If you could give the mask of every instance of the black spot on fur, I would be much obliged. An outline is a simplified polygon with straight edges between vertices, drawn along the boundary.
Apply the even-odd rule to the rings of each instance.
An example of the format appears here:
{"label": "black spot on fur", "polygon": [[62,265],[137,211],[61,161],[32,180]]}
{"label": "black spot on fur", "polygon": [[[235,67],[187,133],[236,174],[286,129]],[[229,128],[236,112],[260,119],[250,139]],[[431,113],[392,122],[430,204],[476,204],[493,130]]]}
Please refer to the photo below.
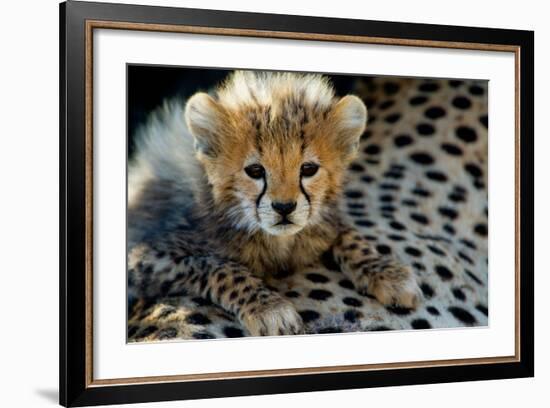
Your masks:
{"label": "black spot on fur", "polygon": [[342,279],[344,280],[339,281],[339,285],[344,288],[346,289],[350,289],[351,290],[355,289],[354,285],[353,284],[350,280],[346,279]]}
{"label": "black spot on fur", "polygon": [[440,207],[438,210],[439,213],[444,217],[454,220],[458,217],[458,215],[457,211],[451,208],[445,207]]}
{"label": "black spot on fur", "polygon": [[397,171],[388,171],[383,174],[384,177],[394,179],[401,179],[403,178],[403,174],[401,172]]}
{"label": "black spot on fur", "polygon": [[376,225],[374,222],[366,219],[362,220],[355,220],[355,224],[359,226],[368,227],[372,227]]}
{"label": "black spot on fur", "polygon": [[439,89],[439,85],[437,83],[433,82],[428,82],[421,84],[418,88],[420,91],[425,92],[434,92],[438,90]]}
{"label": "black spot on fur", "polygon": [[317,283],[325,283],[329,281],[329,278],[321,274],[315,273],[308,273],[306,276],[306,278],[312,282]]}
{"label": "black spot on fur", "polygon": [[304,323],[308,323],[317,319],[321,316],[318,312],[311,310],[304,310],[298,312],[302,319]]}
{"label": "black spot on fur", "polygon": [[367,175],[363,175],[361,178],[362,181],[368,184],[372,182],[373,180],[374,182],[374,178],[371,176]]}
{"label": "black spot on fur", "polygon": [[323,301],[333,296],[333,294],[329,291],[321,289],[315,289],[311,290],[308,296],[310,298],[316,300]]}
{"label": "black spot on fur", "polygon": [[459,251],[458,254],[459,257],[471,265],[475,264],[474,263],[474,262],[468,255],[461,251]]}
{"label": "black spot on fur", "polygon": [[454,156],[459,156],[463,154],[463,152],[461,148],[456,145],[449,143],[442,143],[441,146],[442,150],[446,152],[448,154]]}
{"label": "black spot on fur", "polygon": [[399,306],[389,306],[385,308],[390,312],[397,315],[407,315],[411,313],[412,311],[412,309]]}
{"label": "black spot on fur", "polygon": [[428,245],[427,248],[433,253],[440,256],[445,256],[446,254],[443,250],[437,247],[432,245]]}
{"label": "black spot on fur", "polygon": [[461,243],[471,249],[477,249],[477,248],[474,242],[471,241],[466,239],[460,239],[460,243]]}
{"label": "black spot on fur", "polygon": [[425,298],[428,299],[433,297],[434,295],[434,291],[432,287],[428,284],[426,283],[422,283],[420,286]]}
{"label": "black spot on fur", "polygon": [[447,281],[452,279],[453,277],[453,273],[445,266],[441,265],[437,265],[435,268],[436,273],[438,274],[443,281]]}
{"label": "black spot on fur", "polygon": [[428,99],[427,97],[423,96],[415,96],[409,100],[410,105],[415,106],[421,105],[421,104],[425,103]]}
{"label": "black spot on fur", "polygon": [[417,207],[418,203],[416,201],[409,199],[405,199],[400,202],[405,206],[410,207]]}
{"label": "black spot on fur", "polygon": [[361,312],[360,312],[356,310],[347,310],[344,314],[344,318],[346,321],[354,323],[355,322],[364,316],[363,315]]}
{"label": "black spot on fur", "polygon": [[158,316],[158,319],[164,319],[173,314],[176,312],[176,309],[172,307],[165,307],[162,311]]}
{"label": "black spot on fur", "polygon": [[451,235],[454,235],[456,233],[455,229],[452,225],[448,224],[445,224],[443,227],[444,231]]}
{"label": "black spot on fur", "polygon": [[396,191],[400,189],[400,186],[395,184],[387,183],[381,183],[378,187],[382,190],[387,190]]}
{"label": "black spot on fur", "polygon": [[446,174],[440,171],[436,171],[430,170],[425,173],[426,177],[430,179],[431,180],[438,182],[446,182],[448,178],[447,178]]}
{"label": "black spot on fur", "polygon": [[449,312],[451,312],[456,319],[463,323],[467,325],[472,325],[476,323],[477,321],[473,315],[464,309],[459,307],[453,306],[452,306],[448,308]]}
{"label": "black spot on fur", "polygon": [[486,316],[488,316],[488,308],[485,306],[481,304],[477,304],[479,305],[476,305],[476,309],[482,313]]}
{"label": "black spot on fur", "polygon": [[361,136],[361,140],[365,140],[371,137],[372,136],[372,132],[369,130],[365,130],[363,134]]}
{"label": "black spot on fur", "polygon": [[458,288],[453,288],[455,289],[452,289],[453,296],[457,299],[461,301],[465,301],[466,300],[466,296],[462,289]]}
{"label": "black spot on fur", "polygon": [[395,137],[394,142],[395,146],[398,147],[404,147],[409,145],[413,143],[413,140],[411,136],[404,134],[403,134]]}
{"label": "black spot on fur", "polygon": [[454,202],[465,202],[466,200],[465,196],[463,194],[455,193],[450,193],[448,196],[449,200],[450,200]]}
{"label": "black spot on fur", "polygon": [[355,190],[346,190],[345,193],[346,197],[354,199],[361,198],[363,197],[363,193],[361,191]]}
{"label": "black spot on fur", "polygon": [[401,117],[401,115],[397,113],[393,113],[395,114],[391,114],[385,117],[385,119],[384,119],[387,123],[392,124],[396,123]]}
{"label": "black spot on fur", "polygon": [[472,176],[476,178],[479,177],[480,177],[484,174],[483,173],[480,167],[475,164],[471,163],[467,163],[464,167],[467,172]]}
{"label": "black spot on fur", "polygon": [[411,325],[413,329],[430,329],[431,327],[430,323],[425,319],[419,318],[420,319],[416,319],[411,322]]}
{"label": "black spot on fur", "polygon": [[300,297],[300,293],[299,293],[296,291],[295,291],[292,290],[285,293],[285,296],[289,298],[296,298]]}
{"label": "black spot on fur", "polygon": [[186,317],[186,322],[193,325],[206,325],[211,323],[211,320],[206,316],[201,313],[196,313],[190,314],[190,315]]}
{"label": "black spot on fur", "polygon": [[380,211],[383,213],[392,213],[396,211],[396,208],[394,206],[390,205],[385,205],[380,207]]}
{"label": "black spot on fur", "polygon": [[440,107],[430,107],[424,113],[427,118],[432,119],[438,119],[444,116],[445,116],[445,110]]}
{"label": "black spot on fur", "polygon": [[422,197],[430,197],[431,195],[431,193],[429,191],[419,187],[417,187],[410,192],[413,194]]}
{"label": "black spot on fur", "polygon": [[364,171],[366,169],[360,164],[356,163],[352,163],[349,167],[349,170],[353,172],[357,172],[360,173]]}
{"label": "black spot on fur", "polygon": [[477,96],[482,95],[484,94],[484,90],[481,86],[475,85],[473,85],[469,87],[469,92],[473,95]]}
{"label": "black spot on fur", "polygon": [[477,234],[483,236],[481,237],[486,237],[487,235],[487,225],[485,224],[476,224],[474,227],[474,232]]}
{"label": "black spot on fur", "polygon": [[238,284],[244,282],[246,280],[245,276],[239,275],[241,276],[235,276],[233,279],[233,284]]}
{"label": "black spot on fur", "polygon": [[480,190],[484,189],[485,188],[485,184],[479,179],[475,179],[474,183],[473,183],[476,188]]}
{"label": "black spot on fur", "polygon": [[417,132],[422,136],[430,136],[434,134],[435,133],[435,129],[431,124],[425,123],[421,123],[416,126],[416,128]]}
{"label": "black spot on fur", "polygon": [[430,314],[436,316],[440,315],[440,313],[438,309],[432,306],[428,306],[426,309]]}
{"label": "black spot on fur", "polygon": [[456,136],[461,140],[467,143],[472,143],[476,141],[477,139],[477,134],[473,128],[465,126],[461,126],[456,129]]}
{"label": "black spot on fur", "polygon": [[463,84],[463,81],[457,80],[449,80],[449,84],[451,87],[456,88]]}
{"label": "black spot on fur", "polygon": [[414,247],[408,246],[407,246],[404,251],[409,255],[415,257],[419,257],[422,255],[422,251]]}
{"label": "black spot on fur", "polygon": [[479,285],[483,285],[483,282],[476,276],[470,271],[469,270],[465,270],[466,274]]}
{"label": "black spot on fur", "polygon": [[139,327],[134,325],[130,325],[129,327],[128,325],[128,329],[127,333],[128,337],[129,338],[133,337],[135,333],[136,333],[139,328]]}
{"label": "black spot on fur", "polygon": [[343,303],[349,306],[357,307],[361,307],[363,304],[359,299],[351,297],[346,297],[343,300],[342,299]]}
{"label": "black spot on fur", "polygon": [[370,331],[387,331],[392,330],[389,327],[385,326],[377,326],[375,327],[367,329]]}
{"label": "black spot on fur", "polygon": [[177,330],[172,327],[168,327],[170,328],[165,328],[161,330],[157,333],[157,339],[162,340],[166,340],[175,338],[177,335]]}
{"label": "black spot on fur", "polygon": [[232,326],[227,326],[223,328],[223,332],[226,337],[231,338],[235,338],[244,337],[244,335],[243,331],[239,328]]}
{"label": "black spot on fur", "polygon": [[154,325],[150,325],[142,329],[135,337],[135,339],[139,339],[147,337],[151,335],[157,331],[158,329],[158,327]]}
{"label": "black spot on fur", "polygon": [[457,108],[462,110],[467,109],[471,106],[471,102],[467,97],[463,96],[458,96],[454,98],[452,102],[453,106]]}
{"label": "black spot on fur", "polygon": [[323,327],[316,332],[319,334],[326,334],[337,333],[341,333],[342,331],[342,329],[335,327]]}
{"label": "black spot on fur", "polygon": [[379,253],[383,255],[386,255],[391,253],[391,249],[388,245],[380,244],[379,246],[378,244],[376,248]]}
{"label": "black spot on fur", "polygon": [[385,110],[391,107],[395,104],[395,101],[393,100],[387,100],[383,102],[377,107],[381,110]]}
{"label": "black spot on fur", "polygon": [[215,336],[209,332],[207,331],[200,331],[192,334],[192,337],[195,339],[211,339],[215,338]]}
{"label": "black spot on fur", "polygon": [[403,241],[406,239],[403,236],[394,234],[390,234],[389,236],[388,234],[388,238],[393,241]]}
{"label": "black spot on fur", "polygon": [[418,223],[423,225],[427,225],[429,222],[428,218],[424,215],[417,213],[412,213],[410,216],[412,220],[416,221]]}
{"label": "black spot on fur", "polygon": [[398,92],[400,87],[398,83],[392,82],[387,82],[383,84],[384,92],[388,95],[392,95]]}
{"label": "black spot on fur", "polygon": [[411,160],[415,162],[416,163],[423,165],[430,165],[434,163],[434,159],[433,158],[430,154],[423,152],[415,152],[410,155]]}
{"label": "black spot on fur", "polygon": [[486,115],[484,115],[479,118],[481,124],[486,128],[488,128],[488,116]]}
{"label": "black spot on fur", "polygon": [[397,221],[391,221],[389,224],[390,227],[395,230],[400,231],[406,230],[406,226],[401,223]]}
{"label": "black spot on fur", "polygon": [[381,150],[379,146],[375,144],[371,144],[367,146],[366,146],[364,150],[365,153],[371,155],[375,155],[379,154]]}

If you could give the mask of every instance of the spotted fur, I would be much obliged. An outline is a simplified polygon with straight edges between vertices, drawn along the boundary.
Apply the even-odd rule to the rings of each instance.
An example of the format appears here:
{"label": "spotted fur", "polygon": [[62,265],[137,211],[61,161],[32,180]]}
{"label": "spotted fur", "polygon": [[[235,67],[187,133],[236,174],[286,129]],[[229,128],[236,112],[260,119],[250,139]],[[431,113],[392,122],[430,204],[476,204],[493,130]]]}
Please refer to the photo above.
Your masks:
{"label": "spotted fur", "polygon": [[250,335],[296,334],[304,331],[303,320],[292,302],[268,286],[269,279],[300,273],[318,263],[323,253],[332,250],[341,269],[355,284],[359,292],[372,295],[384,305],[414,308],[419,304],[421,293],[411,268],[390,256],[382,254],[349,223],[338,207],[348,166],[356,156],[360,137],[365,129],[367,115],[364,103],[356,96],[336,97],[326,78],[317,75],[237,72],[210,94],[197,93],[184,104],[168,103],[152,117],[139,136],[136,156],[129,169],[128,203],[129,245],[129,291],[131,299],[190,294],[208,299],[234,315]]}

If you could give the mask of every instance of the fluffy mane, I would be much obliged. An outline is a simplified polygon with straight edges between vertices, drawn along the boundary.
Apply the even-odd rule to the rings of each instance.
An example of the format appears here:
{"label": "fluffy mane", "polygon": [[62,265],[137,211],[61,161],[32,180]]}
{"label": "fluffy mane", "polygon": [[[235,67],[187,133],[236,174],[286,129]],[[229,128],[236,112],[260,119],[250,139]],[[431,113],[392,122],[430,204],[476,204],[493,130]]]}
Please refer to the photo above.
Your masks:
{"label": "fluffy mane", "polygon": [[299,98],[303,104],[317,107],[322,110],[330,107],[334,99],[334,91],[327,78],[316,74],[306,74],[244,71],[236,71],[219,87],[215,95],[220,104],[229,108],[236,110],[244,106],[258,105],[271,107],[273,116],[280,112],[289,100]]}

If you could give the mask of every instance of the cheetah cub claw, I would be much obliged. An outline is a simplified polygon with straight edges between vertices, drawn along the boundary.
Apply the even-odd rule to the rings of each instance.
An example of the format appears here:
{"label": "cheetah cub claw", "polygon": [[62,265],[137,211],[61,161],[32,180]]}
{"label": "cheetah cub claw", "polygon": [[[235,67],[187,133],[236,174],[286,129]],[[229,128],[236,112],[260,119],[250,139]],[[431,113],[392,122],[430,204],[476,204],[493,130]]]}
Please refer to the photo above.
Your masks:
{"label": "cheetah cub claw", "polygon": [[303,324],[302,320],[292,303],[275,293],[271,292],[256,304],[250,304],[251,308],[244,309],[240,316],[240,320],[252,336],[262,336],[283,335],[300,334],[304,333]]}

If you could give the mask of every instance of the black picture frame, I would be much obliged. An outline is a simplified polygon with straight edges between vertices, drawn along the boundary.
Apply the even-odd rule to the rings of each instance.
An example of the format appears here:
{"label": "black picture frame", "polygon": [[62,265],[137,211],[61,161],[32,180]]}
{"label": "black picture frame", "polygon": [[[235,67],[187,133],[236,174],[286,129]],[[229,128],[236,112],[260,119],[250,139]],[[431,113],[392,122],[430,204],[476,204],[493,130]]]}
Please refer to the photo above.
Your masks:
{"label": "black picture frame", "polygon": [[[112,404],[312,391],[527,377],[534,376],[534,107],[534,32],[527,31],[343,19],[160,7],[68,1],[60,5],[60,253],[60,403],[65,406]],[[96,386],[89,381],[87,370],[87,308],[91,301],[86,283],[86,209],[88,197],[86,189],[86,155],[90,154],[86,144],[86,21],[101,21],[206,27],[273,32],[362,37],[434,42],[454,42],[515,47],[518,51],[519,75],[518,130],[522,137],[516,160],[520,176],[516,196],[522,201],[519,222],[520,267],[518,315],[519,357],[517,361],[488,364],[469,364],[307,374],[245,378]]]}

